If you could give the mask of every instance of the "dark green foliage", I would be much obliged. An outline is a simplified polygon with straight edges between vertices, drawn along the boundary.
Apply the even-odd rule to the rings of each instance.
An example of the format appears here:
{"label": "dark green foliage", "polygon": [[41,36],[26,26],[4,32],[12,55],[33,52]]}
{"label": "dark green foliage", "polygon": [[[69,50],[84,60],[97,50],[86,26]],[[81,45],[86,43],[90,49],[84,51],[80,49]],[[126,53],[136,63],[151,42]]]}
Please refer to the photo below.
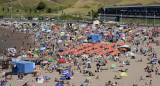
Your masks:
{"label": "dark green foliage", "polygon": [[37,10],[41,10],[45,9],[46,5],[44,2],[39,2],[38,7],[37,5]]}

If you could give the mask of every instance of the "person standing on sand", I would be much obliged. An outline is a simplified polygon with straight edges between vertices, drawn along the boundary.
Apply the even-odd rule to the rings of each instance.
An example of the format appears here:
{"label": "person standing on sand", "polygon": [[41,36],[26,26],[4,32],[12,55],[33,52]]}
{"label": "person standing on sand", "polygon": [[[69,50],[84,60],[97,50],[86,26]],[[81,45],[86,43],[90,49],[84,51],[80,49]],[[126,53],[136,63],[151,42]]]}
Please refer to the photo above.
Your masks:
{"label": "person standing on sand", "polygon": [[150,85],[151,86],[152,86],[152,81],[151,79],[149,83]]}
{"label": "person standing on sand", "polygon": [[75,86],[73,82],[72,85],[73,86]]}

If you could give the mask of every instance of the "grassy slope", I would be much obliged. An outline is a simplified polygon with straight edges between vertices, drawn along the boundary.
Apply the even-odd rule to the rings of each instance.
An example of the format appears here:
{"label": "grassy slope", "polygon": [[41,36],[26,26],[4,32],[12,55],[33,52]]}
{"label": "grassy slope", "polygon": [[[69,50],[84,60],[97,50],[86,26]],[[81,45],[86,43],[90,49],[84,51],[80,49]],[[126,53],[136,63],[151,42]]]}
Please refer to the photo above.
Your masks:
{"label": "grassy slope", "polygon": [[[90,11],[93,10],[95,11],[102,6],[106,6],[121,5],[128,5],[145,4],[156,4],[160,3],[160,0],[146,0],[148,1],[144,0],[49,0],[51,1],[47,0],[13,0],[13,6],[14,10],[13,11],[15,15],[13,16],[17,16],[22,15],[22,10],[24,10],[32,8],[32,9],[36,8],[39,2],[42,1],[47,4],[47,8],[45,9],[50,8],[52,8],[53,11],[57,11],[58,3],[60,7],[60,10],[64,9],[63,11],[67,14],[86,14]],[[2,9],[3,8],[5,8],[7,10],[8,7],[9,9],[9,5],[10,1],[9,3],[10,0],[0,0],[0,15],[5,15],[5,16],[9,15],[9,12],[7,11],[3,12]],[[28,12],[23,14],[28,15],[32,15],[30,16],[34,15],[36,16],[49,15],[47,16],[52,15],[52,13],[48,14],[46,14],[42,12],[37,15],[38,14],[32,13],[30,13]],[[21,12],[16,13],[16,11],[18,8]],[[54,2],[51,2],[52,1]],[[55,2],[57,3],[54,3]]]}
{"label": "grassy slope", "polygon": [[103,6],[107,6],[120,5],[135,5],[140,4],[144,5],[149,4],[159,4],[160,2],[160,0],[146,0],[148,1],[144,0],[79,0],[71,7],[73,8],[69,8],[65,9],[65,12],[70,13],[74,13],[87,14],[89,10],[90,11],[92,10],[96,11],[99,7]]}

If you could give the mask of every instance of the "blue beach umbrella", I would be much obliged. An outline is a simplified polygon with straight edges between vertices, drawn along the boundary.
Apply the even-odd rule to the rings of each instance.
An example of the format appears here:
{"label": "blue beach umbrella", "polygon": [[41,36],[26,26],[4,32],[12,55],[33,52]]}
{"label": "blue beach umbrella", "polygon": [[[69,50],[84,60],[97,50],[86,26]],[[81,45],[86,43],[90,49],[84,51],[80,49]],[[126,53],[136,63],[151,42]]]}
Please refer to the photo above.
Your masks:
{"label": "blue beach umbrella", "polygon": [[65,74],[65,77],[72,77],[72,75],[70,74]]}
{"label": "blue beach umbrella", "polygon": [[65,70],[72,70],[70,68],[66,68]]}
{"label": "blue beach umbrella", "polygon": [[43,77],[47,80],[51,79],[51,78],[47,76]]}
{"label": "blue beach umbrella", "polygon": [[36,34],[35,36],[36,38],[40,37],[40,34]]}
{"label": "blue beach umbrella", "polygon": [[86,64],[90,64],[91,62],[92,61],[87,61]]}
{"label": "blue beach umbrella", "polygon": [[63,52],[65,50],[61,49],[59,50],[57,51],[59,52]]}
{"label": "blue beach umbrella", "polygon": [[67,74],[68,72],[68,70],[64,70],[63,69],[62,74]]}
{"label": "blue beach umbrella", "polygon": [[45,47],[42,47],[41,46],[40,51],[44,51]]}
{"label": "blue beach umbrella", "polygon": [[56,68],[57,66],[58,65],[53,65],[52,68]]}
{"label": "blue beach umbrella", "polygon": [[158,59],[153,59],[152,62],[154,62],[158,61]]}
{"label": "blue beach umbrella", "polygon": [[50,29],[46,31],[46,33],[50,33],[52,31]]}
{"label": "blue beach umbrella", "polygon": [[2,86],[5,86],[8,82],[4,82],[0,85]]}
{"label": "blue beach umbrella", "polygon": [[60,78],[60,80],[66,80],[66,78]]}
{"label": "blue beach umbrella", "polygon": [[54,86],[62,86],[64,85],[60,82],[59,82]]}

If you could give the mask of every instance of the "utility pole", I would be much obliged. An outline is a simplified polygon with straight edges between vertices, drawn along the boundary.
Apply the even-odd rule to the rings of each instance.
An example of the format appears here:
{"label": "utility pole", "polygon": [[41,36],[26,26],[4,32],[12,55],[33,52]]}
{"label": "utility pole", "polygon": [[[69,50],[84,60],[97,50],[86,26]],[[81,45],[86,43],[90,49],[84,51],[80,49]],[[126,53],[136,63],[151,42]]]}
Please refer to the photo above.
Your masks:
{"label": "utility pole", "polygon": [[147,26],[147,6],[146,8],[146,21],[145,22]]}
{"label": "utility pole", "polygon": [[154,26],[155,24],[155,17],[156,15],[154,13]]}
{"label": "utility pole", "polygon": [[12,0],[11,1],[10,5],[11,3],[10,8],[10,19],[12,19]]}
{"label": "utility pole", "polygon": [[57,20],[58,22],[60,18],[59,11],[59,4],[58,7],[58,13]]}
{"label": "utility pole", "polygon": [[122,20],[122,13],[121,16],[121,25],[123,21]]}
{"label": "utility pole", "polygon": [[105,6],[104,8],[104,23],[105,21]]}

